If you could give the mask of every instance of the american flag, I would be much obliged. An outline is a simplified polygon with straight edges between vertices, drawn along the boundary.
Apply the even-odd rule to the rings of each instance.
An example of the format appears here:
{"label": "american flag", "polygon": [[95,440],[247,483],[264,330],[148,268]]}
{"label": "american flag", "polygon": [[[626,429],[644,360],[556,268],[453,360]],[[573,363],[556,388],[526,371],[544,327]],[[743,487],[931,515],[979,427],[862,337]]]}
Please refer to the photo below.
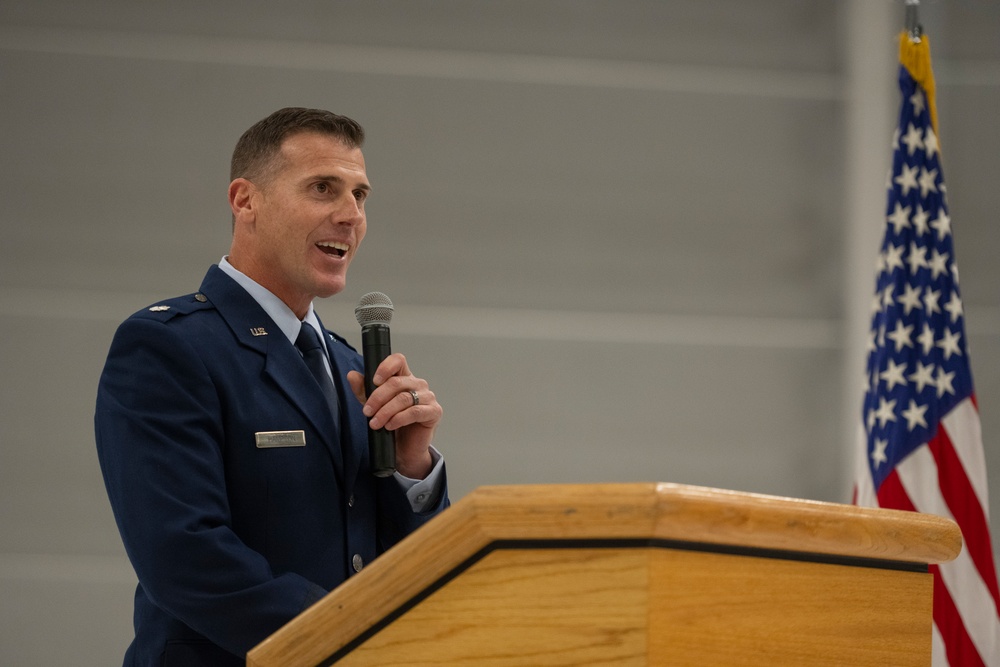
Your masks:
{"label": "american flag", "polygon": [[878,260],[862,419],[864,434],[856,479],[857,504],[925,512],[952,518],[960,525],[964,540],[963,550],[954,562],[931,566],[934,598],[932,648],[934,665],[1000,665],[1000,598],[989,530],[985,457],[970,366],[950,217],[947,206],[936,123],[933,76],[926,36],[916,43],[904,32],[900,37],[899,85],[903,97],[899,121],[893,140],[893,167],[889,178],[885,234]]}

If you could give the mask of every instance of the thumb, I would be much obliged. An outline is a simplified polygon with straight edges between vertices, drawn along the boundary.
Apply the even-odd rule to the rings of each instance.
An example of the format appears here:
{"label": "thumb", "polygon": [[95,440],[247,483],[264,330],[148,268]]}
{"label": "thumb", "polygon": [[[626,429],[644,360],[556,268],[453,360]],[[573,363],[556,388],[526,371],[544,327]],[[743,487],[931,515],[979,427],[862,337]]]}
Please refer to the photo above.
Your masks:
{"label": "thumb", "polygon": [[352,370],[348,372],[347,379],[352,391],[358,400],[363,404],[366,402],[366,396],[364,388],[364,377],[360,372]]}

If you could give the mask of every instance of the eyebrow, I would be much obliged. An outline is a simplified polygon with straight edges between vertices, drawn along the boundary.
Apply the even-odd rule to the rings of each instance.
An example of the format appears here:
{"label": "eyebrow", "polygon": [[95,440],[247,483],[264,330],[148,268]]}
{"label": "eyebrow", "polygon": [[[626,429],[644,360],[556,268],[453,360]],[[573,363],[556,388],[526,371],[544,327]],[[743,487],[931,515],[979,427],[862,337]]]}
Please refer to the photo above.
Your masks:
{"label": "eyebrow", "polygon": [[[312,181],[316,180],[333,182],[342,186],[346,186],[346,182],[343,177],[335,175],[321,175],[310,176],[307,180]],[[368,182],[364,182],[357,185],[354,189],[359,189],[364,191],[369,194],[372,192],[373,188]]]}

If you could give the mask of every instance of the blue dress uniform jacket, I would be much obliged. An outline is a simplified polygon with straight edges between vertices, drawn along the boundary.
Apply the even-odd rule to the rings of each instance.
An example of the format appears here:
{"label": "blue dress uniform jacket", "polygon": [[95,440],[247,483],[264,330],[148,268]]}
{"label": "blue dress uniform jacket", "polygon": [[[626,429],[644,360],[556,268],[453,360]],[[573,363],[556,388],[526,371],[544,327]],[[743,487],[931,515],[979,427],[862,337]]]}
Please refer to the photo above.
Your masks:
{"label": "blue dress uniform jacket", "polygon": [[[139,581],[135,599],[135,638],[125,657],[125,665],[243,665],[246,652],[346,578],[448,505],[446,487],[430,510],[416,515],[396,479],[374,477],[368,471],[367,422],[346,381],[347,370],[363,371],[361,357],[344,340],[327,332],[326,341],[340,400],[339,425],[299,353],[242,287],[214,265],[206,276],[199,293],[166,301],[132,316],[117,330],[99,385],[95,421],[98,454],[116,521]],[[272,437],[270,442],[294,446],[258,447],[257,433],[303,431],[302,435]]]}

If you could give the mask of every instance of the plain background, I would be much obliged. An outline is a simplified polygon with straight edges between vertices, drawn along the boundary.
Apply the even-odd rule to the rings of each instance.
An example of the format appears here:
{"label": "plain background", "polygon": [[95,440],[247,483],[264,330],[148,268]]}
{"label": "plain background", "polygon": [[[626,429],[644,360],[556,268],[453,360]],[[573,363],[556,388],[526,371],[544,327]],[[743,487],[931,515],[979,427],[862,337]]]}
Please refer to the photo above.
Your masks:
{"label": "plain background", "polygon": [[[668,481],[831,501],[849,500],[868,305],[884,217],[884,183],[897,104],[895,42],[904,14],[902,0],[787,0],[221,1],[31,0],[0,3],[0,395],[0,665],[115,665],[131,637],[132,575],[111,515],[94,452],[92,414],[97,381],[115,326],[128,315],[162,298],[196,291],[205,270],[228,250],[227,173],[232,146],[246,127],[281,106],[318,106],[358,118],[370,134],[365,153],[375,193],[369,204],[369,232],[344,293],[317,305],[327,325],[358,342],[352,309],[361,293],[383,290],[396,304],[392,343],[433,386],[447,412],[436,442],[448,459],[454,500],[480,485],[567,482]],[[938,82],[942,148],[991,487],[1000,495],[1000,265],[996,262],[997,175],[1000,171],[1000,9],[994,2],[924,2]]]}

